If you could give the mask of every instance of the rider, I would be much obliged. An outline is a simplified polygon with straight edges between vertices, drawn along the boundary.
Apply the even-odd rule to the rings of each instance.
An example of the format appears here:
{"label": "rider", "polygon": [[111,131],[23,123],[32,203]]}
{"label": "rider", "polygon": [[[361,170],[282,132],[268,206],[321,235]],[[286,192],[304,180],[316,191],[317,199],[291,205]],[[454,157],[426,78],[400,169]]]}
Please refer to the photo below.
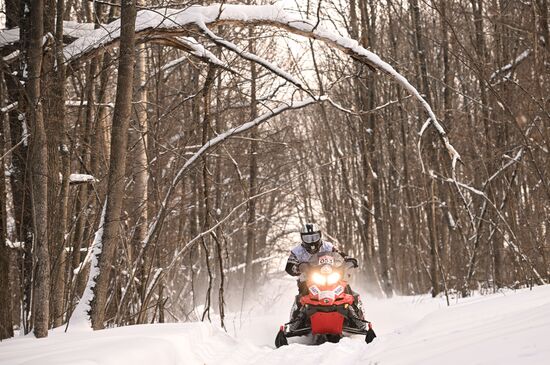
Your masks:
{"label": "rider", "polygon": [[[358,267],[357,259],[349,257],[345,254],[337,250],[332,243],[322,239],[321,231],[317,224],[313,223],[305,223],[300,230],[301,240],[301,244],[293,248],[288,258],[285,270],[290,276],[299,276],[297,283],[298,283],[299,293],[296,297],[295,309],[292,314],[293,319],[300,309],[300,297],[308,293],[308,289],[305,282],[305,273],[310,259],[314,254],[326,252],[338,252],[347,264],[354,268]],[[348,284],[346,288],[346,292],[353,294],[357,301],[358,296],[351,289]]]}

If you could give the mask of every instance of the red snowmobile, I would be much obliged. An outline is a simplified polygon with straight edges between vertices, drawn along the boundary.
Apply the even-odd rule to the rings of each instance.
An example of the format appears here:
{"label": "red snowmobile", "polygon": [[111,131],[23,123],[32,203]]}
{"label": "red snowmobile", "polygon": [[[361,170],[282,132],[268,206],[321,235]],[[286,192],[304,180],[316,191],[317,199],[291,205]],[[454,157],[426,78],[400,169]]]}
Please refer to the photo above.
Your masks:
{"label": "red snowmobile", "polygon": [[[349,268],[341,255],[334,252],[317,253],[310,259],[306,276],[307,294],[297,297],[297,303],[294,304],[291,321],[281,326],[275,340],[275,344],[277,348],[288,344],[288,337],[302,336],[312,334],[315,344],[321,344],[327,341],[332,342],[337,342],[342,338],[344,333],[365,335],[366,344],[372,342],[376,336],[371,323],[364,318],[359,301],[359,296],[350,290],[347,281]],[[300,310],[295,310],[297,306]]]}

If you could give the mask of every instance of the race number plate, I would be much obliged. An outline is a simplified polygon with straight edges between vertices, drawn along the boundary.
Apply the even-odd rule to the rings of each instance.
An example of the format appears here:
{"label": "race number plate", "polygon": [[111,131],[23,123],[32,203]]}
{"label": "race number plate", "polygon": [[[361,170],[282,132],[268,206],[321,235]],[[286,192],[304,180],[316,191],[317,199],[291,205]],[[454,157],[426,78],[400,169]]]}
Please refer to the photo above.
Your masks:
{"label": "race number plate", "polygon": [[334,265],[334,259],[332,256],[326,255],[325,256],[321,256],[319,259],[319,265]]}

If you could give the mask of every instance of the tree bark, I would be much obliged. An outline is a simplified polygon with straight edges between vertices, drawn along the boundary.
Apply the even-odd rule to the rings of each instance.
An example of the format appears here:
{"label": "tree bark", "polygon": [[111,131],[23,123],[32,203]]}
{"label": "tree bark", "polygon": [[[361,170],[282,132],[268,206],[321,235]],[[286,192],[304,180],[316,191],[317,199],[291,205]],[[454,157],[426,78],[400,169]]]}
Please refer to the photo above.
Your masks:
{"label": "tree bark", "polygon": [[120,54],[117,82],[117,89],[111,136],[111,147],[109,173],[108,177],[107,202],[104,231],[101,239],[102,249],[98,259],[100,272],[96,278],[96,283],[93,289],[94,296],[91,309],[92,328],[97,329],[104,328],[106,305],[107,298],[109,294],[109,285],[111,266],[114,260],[115,249],[118,241],[121,210],[124,193],[128,130],[131,113],[135,54],[135,34],[136,6],[135,0],[123,0],[121,12],[121,29]]}
{"label": "tree bark", "polygon": [[[438,254],[438,239],[435,204],[436,202],[436,184],[433,178],[429,176],[425,176],[424,186],[429,201],[425,208],[426,212],[429,237],[428,241],[430,250],[430,273],[432,288],[432,296],[436,296],[440,292],[439,283]],[[432,100],[428,78],[426,51],[420,17],[420,12],[418,0],[409,0],[410,9],[414,27],[415,51],[420,72],[420,78],[422,90],[428,103],[431,104]],[[430,169],[437,167],[437,158],[435,146],[435,138],[432,132],[428,130],[426,144],[428,153],[430,158]]]}
{"label": "tree bark", "polygon": [[[246,233],[246,243],[247,241],[246,252],[245,281],[242,295],[247,296],[247,291],[253,290],[254,266],[253,262],[256,252],[256,199],[249,199],[257,194],[257,180],[258,166],[257,155],[258,151],[257,132],[254,128],[250,135],[250,140],[248,157],[249,167],[248,195]],[[256,82],[257,76],[256,63],[250,62],[251,72],[251,88],[250,120],[254,120],[257,116]],[[255,43],[253,39],[254,35],[253,31],[249,29],[249,35],[250,39],[249,44],[250,52],[255,54]]]}
{"label": "tree bark", "polygon": [[29,37],[28,47],[25,51],[25,58],[28,68],[28,77],[25,87],[28,99],[26,115],[29,121],[31,133],[30,141],[31,159],[33,216],[34,248],[36,255],[36,261],[35,274],[33,280],[33,305],[34,335],[39,338],[47,336],[49,327],[50,283],[50,261],[48,245],[48,178],[47,143],[43,115],[43,109],[40,84],[42,60],[43,24],[44,4],[42,0],[34,0],[24,3],[30,10],[28,26]]}
{"label": "tree bark", "polygon": [[[21,256],[17,257],[20,270],[19,274],[21,279],[20,295],[21,301],[21,326],[24,333],[29,333],[32,329],[31,307],[32,303],[33,242],[32,204],[31,193],[31,181],[29,164],[28,125],[24,112],[27,102],[24,89],[20,82],[24,77],[26,64],[22,56],[16,66],[17,70],[16,78],[4,73],[4,77],[6,84],[9,104],[18,103],[18,108],[13,108],[8,115],[11,144],[14,148],[12,152],[12,165],[10,177],[10,184],[12,192],[16,233],[15,239],[23,244],[23,251]],[[29,13],[23,13],[24,3],[12,0],[6,2],[6,27],[11,28],[20,26],[20,41],[19,49],[23,55],[28,43],[28,32],[24,31],[28,28]]]}
{"label": "tree bark", "polygon": [[[7,196],[4,172],[5,170],[4,159],[0,158],[0,197],[3,197],[0,201],[0,340],[13,337],[13,329],[11,305],[12,296],[11,287],[9,279],[10,253],[7,244],[7,218],[6,199],[3,198]],[[0,156],[4,156],[5,145],[4,118],[0,118]],[[3,99],[3,86],[0,95],[0,99]]]}
{"label": "tree bark", "polygon": [[[216,69],[214,66],[209,66],[205,80],[203,91],[203,109],[204,116],[202,124],[202,137],[201,144],[204,146],[209,139],[212,119],[211,106],[212,87],[214,86],[214,80]],[[210,179],[209,162],[206,154],[202,158],[202,196],[203,200],[202,209],[202,232],[207,231],[211,227],[212,201],[210,194]],[[205,308],[201,320],[204,320],[207,316],[210,321],[211,292],[212,288],[213,276],[210,259],[211,244],[210,235],[202,237],[201,242],[205,257],[205,263],[208,279],[205,301]]]}
{"label": "tree bark", "polygon": [[50,111],[45,121],[49,152],[48,161],[49,184],[48,199],[49,216],[48,217],[50,240],[55,259],[52,263],[52,308],[53,326],[57,327],[63,324],[64,304],[66,280],[67,254],[65,249],[66,245],[67,217],[68,213],[70,162],[70,155],[65,125],[65,68],[63,52],[63,24],[64,0],[57,0],[56,10],[51,12],[56,14],[55,30],[51,30],[55,35],[54,56],[56,62],[51,64],[51,69],[47,71],[53,74],[51,92],[47,93],[49,101]]}
{"label": "tree bark", "polygon": [[[133,215],[132,219],[135,229],[130,248],[131,252],[139,252],[146,238],[148,227],[148,183],[149,175],[147,153],[147,135],[148,123],[147,108],[148,106],[146,85],[147,73],[147,52],[144,44],[137,45],[136,54],[135,81],[135,98],[138,102],[135,106],[135,118],[133,132],[132,145],[131,158],[132,176],[134,181],[131,202]],[[148,277],[148,268],[151,262],[148,252],[144,252],[142,261],[138,270],[141,284],[139,291],[143,302],[145,299],[145,292],[147,287]],[[147,320],[146,311],[143,311],[143,321],[139,322],[144,324]],[[130,255],[131,260],[135,259],[135,254]]]}

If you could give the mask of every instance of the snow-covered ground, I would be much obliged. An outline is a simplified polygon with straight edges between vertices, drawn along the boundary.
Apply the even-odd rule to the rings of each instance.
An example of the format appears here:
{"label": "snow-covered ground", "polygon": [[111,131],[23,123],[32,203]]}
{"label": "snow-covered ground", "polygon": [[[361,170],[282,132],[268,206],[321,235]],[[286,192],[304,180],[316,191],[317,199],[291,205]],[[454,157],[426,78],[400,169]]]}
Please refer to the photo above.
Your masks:
{"label": "snow-covered ground", "polygon": [[228,333],[209,323],[166,324],[135,326],[92,332],[73,332],[53,331],[48,338],[38,340],[30,336],[14,338],[0,343],[0,364],[51,365],[71,364],[80,365],[104,364],[129,365],[152,364],[156,365],[197,364],[359,364],[461,364],[550,364],[550,286],[546,286],[456,300],[448,308],[443,298],[433,299],[427,296],[397,297],[390,300],[367,299],[364,303],[368,318],[373,321],[378,337],[372,344],[366,345],[362,336],[345,338],[338,344],[329,343],[319,346],[310,346],[303,340],[275,350],[273,342],[279,326],[288,317],[290,304],[295,288],[291,281],[275,280],[272,287],[272,297],[246,311],[231,314],[226,321]]}

